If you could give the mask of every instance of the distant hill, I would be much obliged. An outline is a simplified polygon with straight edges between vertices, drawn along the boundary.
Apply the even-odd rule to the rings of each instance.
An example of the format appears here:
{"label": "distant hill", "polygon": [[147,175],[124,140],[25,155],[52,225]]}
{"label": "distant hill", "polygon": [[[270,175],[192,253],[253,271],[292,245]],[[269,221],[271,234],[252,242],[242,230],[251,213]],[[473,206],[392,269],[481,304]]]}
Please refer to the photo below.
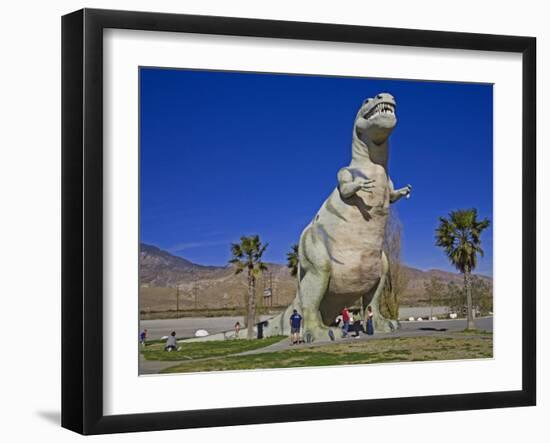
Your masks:
{"label": "distant hill", "polygon": [[[145,244],[140,244],[140,311],[158,311],[175,309],[176,286],[180,290],[180,309],[203,308],[230,308],[244,306],[247,289],[247,280],[245,272],[235,276],[233,266],[203,266],[173,255],[157,247]],[[295,279],[291,277],[286,266],[272,263],[268,263],[269,273],[265,274],[265,285],[272,283],[274,295],[273,300],[274,305],[290,304],[295,294],[296,288]],[[257,286],[258,294],[263,293],[264,281],[260,276]]]}
{"label": "distant hill", "polygon": [[[159,311],[175,309],[176,286],[180,295],[180,309],[203,308],[209,309],[218,308],[229,308],[243,306],[246,297],[247,285],[245,272],[235,276],[232,266],[203,266],[174,255],[155,246],[141,243],[140,248],[140,311]],[[290,275],[289,270],[285,265],[267,263],[269,272],[259,279],[257,288],[260,299],[264,286],[269,286],[271,280],[273,289],[273,301],[275,305],[287,305],[293,300],[296,290],[296,279]],[[460,284],[464,281],[462,275],[435,269],[426,271],[410,267],[405,267],[409,280],[407,290],[402,299],[402,304],[412,306],[417,305],[424,295],[424,283],[435,277],[446,283],[453,281]],[[491,277],[479,276],[487,281],[492,282]]]}
{"label": "distant hill", "polygon": [[168,287],[174,287],[196,275],[204,275],[210,277],[217,276],[225,270],[225,268],[199,265],[180,257],[171,254],[155,246],[144,244],[140,244],[140,283],[145,283],[151,286]]}

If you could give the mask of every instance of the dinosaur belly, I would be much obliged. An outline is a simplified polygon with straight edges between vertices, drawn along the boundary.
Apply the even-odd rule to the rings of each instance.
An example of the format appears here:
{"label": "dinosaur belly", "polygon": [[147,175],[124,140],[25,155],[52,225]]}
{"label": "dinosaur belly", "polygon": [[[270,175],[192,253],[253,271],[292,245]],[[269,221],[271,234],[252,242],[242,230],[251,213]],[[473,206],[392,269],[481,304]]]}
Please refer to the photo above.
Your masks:
{"label": "dinosaur belly", "polygon": [[364,298],[366,304],[370,303],[371,298],[379,284],[380,278],[382,274],[382,262],[380,250],[368,249],[369,250],[355,251],[348,251],[346,262],[340,263],[332,262],[329,285],[319,307],[322,319],[326,325],[330,325],[342,310],[344,306],[359,306]]}
{"label": "dinosaur belly", "polygon": [[[327,201],[313,225],[323,232],[330,260],[330,281],[328,291],[332,296],[352,297],[365,295],[377,286],[382,272],[382,261],[381,256],[388,213],[389,199],[384,192],[375,192],[359,202],[359,198],[354,201],[342,201],[337,190]],[[378,204],[372,204],[373,197],[379,197]]]}
{"label": "dinosaur belly", "polygon": [[338,257],[333,257],[331,265],[330,281],[328,291],[332,296],[355,297],[356,298],[365,295],[376,287],[380,278],[382,271],[382,263],[380,250],[370,249],[363,249],[359,250],[350,248],[339,252]]}

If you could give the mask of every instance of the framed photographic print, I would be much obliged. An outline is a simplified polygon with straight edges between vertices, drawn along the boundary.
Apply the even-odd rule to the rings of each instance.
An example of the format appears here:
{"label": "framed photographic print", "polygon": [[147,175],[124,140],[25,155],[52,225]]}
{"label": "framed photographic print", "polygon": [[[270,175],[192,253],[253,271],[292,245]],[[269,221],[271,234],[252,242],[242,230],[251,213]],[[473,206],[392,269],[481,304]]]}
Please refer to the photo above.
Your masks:
{"label": "framed photographic print", "polygon": [[62,17],[63,292],[62,297],[62,426],[84,434],[92,434],[535,405],[536,400],[535,59],[535,38],[233,18],[84,9]]}

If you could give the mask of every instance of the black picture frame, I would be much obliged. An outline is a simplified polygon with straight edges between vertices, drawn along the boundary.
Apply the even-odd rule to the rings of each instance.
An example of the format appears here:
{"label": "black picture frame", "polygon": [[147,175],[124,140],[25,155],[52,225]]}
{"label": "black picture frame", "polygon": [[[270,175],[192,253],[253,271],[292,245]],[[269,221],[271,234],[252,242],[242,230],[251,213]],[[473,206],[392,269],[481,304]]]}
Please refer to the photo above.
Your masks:
{"label": "black picture frame", "polygon": [[[62,20],[62,426],[82,434],[96,434],[341,418],[526,406],[536,405],[536,38],[526,37],[371,27],[173,14],[83,9],[64,16]],[[522,299],[522,390],[513,391],[300,404],[275,405],[106,416],[103,412],[103,345],[102,340],[103,196],[103,30],[108,28],[307,40],[507,52],[522,54],[522,155],[523,230]]]}

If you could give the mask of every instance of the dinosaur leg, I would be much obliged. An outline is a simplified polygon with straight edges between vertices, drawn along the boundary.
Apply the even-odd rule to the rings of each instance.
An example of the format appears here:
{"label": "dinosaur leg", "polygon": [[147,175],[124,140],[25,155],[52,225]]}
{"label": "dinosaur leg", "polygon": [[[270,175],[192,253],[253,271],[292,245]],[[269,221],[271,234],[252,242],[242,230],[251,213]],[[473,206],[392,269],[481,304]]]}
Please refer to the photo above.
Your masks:
{"label": "dinosaur leg", "polygon": [[320,303],[326,292],[329,279],[329,275],[328,271],[317,271],[315,268],[303,273],[299,283],[298,292],[294,301],[283,312],[272,319],[268,320],[268,324],[264,331],[264,336],[287,335],[291,335],[289,320],[294,308],[303,316],[303,324],[302,335],[305,339],[308,333],[312,340],[329,339],[329,328],[323,324],[319,308]]}
{"label": "dinosaur leg", "polygon": [[[369,304],[372,308],[373,312],[373,316],[374,330],[380,332],[394,332],[398,327],[397,321],[384,318],[380,313],[380,300],[389,275],[389,263],[385,253],[382,251],[382,274],[373,296]],[[368,318],[367,303],[365,303],[365,314],[364,319]]]}
{"label": "dinosaur leg", "polygon": [[299,299],[297,295],[295,300],[282,312],[273,318],[268,320],[268,324],[264,329],[264,336],[266,337],[284,335],[290,335],[290,329],[289,320],[294,308],[301,312],[301,307],[299,303]]}
{"label": "dinosaur leg", "polygon": [[300,284],[299,292],[302,309],[302,315],[304,319],[303,334],[304,338],[310,337],[312,341],[321,340],[328,340],[330,337],[329,332],[330,328],[323,323],[319,307],[322,300],[326,293],[330,276],[328,271],[309,270],[305,275]]}
{"label": "dinosaur leg", "polygon": [[[284,311],[267,321],[267,325],[264,329],[264,336],[268,337],[273,336],[290,335],[291,331],[289,321],[291,315],[294,309],[302,313],[301,301],[300,303],[299,287],[300,283],[298,283],[298,289],[295,297],[293,301]],[[299,282],[302,278],[303,272],[303,267],[300,263],[298,266],[298,276]]]}

